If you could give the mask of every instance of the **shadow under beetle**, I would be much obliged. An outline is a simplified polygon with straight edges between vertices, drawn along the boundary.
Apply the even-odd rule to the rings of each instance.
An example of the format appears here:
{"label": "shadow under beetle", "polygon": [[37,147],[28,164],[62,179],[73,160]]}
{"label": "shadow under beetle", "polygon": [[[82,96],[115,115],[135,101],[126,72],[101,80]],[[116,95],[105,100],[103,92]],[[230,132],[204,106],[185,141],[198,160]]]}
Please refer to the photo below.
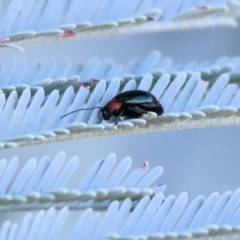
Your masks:
{"label": "shadow under beetle", "polygon": [[155,96],[150,93],[146,91],[140,90],[132,90],[121,93],[117,95],[103,107],[83,108],[71,112],[66,114],[61,117],[62,118],[72,113],[83,110],[91,110],[96,108],[100,108],[99,113],[100,124],[103,120],[101,119],[108,120],[113,116],[117,117],[116,118],[114,125],[117,124],[121,117],[125,116],[129,118],[138,118],[149,112],[154,112],[160,115],[164,113],[164,109]]}

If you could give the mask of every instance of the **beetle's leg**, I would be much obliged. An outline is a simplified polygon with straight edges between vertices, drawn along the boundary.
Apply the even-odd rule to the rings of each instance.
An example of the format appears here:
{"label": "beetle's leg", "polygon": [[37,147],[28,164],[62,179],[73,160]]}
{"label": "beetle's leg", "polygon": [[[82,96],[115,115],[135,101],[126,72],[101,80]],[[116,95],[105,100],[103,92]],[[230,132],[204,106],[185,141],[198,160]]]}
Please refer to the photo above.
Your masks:
{"label": "beetle's leg", "polygon": [[115,121],[114,125],[116,125],[120,119],[121,116],[123,115],[124,111],[123,109],[122,111],[117,117]]}
{"label": "beetle's leg", "polygon": [[127,105],[126,110],[132,113],[131,115],[134,117],[140,117],[144,114],[148,113],[149,112],[143,109],[138,106],[128,106]]}

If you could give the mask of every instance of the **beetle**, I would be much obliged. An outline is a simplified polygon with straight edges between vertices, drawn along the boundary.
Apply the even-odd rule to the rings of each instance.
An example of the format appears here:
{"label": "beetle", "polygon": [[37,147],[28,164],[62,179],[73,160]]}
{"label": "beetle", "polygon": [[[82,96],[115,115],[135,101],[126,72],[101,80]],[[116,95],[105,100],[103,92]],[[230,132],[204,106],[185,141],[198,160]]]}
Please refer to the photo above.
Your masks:
{"label": "beetle", "polygon": [[125,116],[129,118],[138,118],[151,111],[157,113],[157,115],[163,115],[164,111],[163,107],[153,94],[146,91],[140,90],[131,90],[118,94],[103,107],[84,108],[76,110],[66,114],[61,117],[62,118],[72,113],[83,110],[89,110],[99,108],[99,112],[100,124],[103,120],[101,119],[108,120],[113,116],[117,117],[116,118],[114,125],[117,124],[121,117]]}

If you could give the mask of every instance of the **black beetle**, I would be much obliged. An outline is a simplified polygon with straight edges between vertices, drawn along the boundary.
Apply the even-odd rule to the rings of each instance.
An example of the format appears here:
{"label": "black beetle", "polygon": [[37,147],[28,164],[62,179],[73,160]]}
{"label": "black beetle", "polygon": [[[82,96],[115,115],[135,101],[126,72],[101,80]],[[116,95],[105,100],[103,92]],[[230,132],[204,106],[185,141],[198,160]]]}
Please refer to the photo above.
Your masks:
{"label": "black beetle", "polygon": [[104,120],[109,120],[112,116],[116,116],[115,124],[117,124],[120,119],[120,117],[125,116],[129,118],[138,118],[151,111],[157,113],[157,115],[161,115],[164,111],[162,106],[159,102],[154,95],[146,91],[138,90],[132,90],[121,93],[117,95],[103,107],[99,107],[87,108],[79,109],[72,112],[66,114],[61,117],[62,118],[72,113],[83,110],[89,110],[99,108],[99,114],[101,111],[100,122],[101,122],[103,117]]}

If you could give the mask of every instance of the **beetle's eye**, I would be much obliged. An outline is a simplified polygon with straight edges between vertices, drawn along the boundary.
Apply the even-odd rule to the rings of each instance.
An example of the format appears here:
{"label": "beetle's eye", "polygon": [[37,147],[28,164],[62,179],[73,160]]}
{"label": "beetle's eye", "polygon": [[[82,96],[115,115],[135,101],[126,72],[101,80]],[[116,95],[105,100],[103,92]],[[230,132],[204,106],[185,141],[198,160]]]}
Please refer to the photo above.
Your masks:
{"label": "beetle's eye", "polygon": [[113,111],[113,109],[109,108],[105,108],[107,109],[103,109],[102,112],[102,116],[104,120],[109,120],[112,115]]}

